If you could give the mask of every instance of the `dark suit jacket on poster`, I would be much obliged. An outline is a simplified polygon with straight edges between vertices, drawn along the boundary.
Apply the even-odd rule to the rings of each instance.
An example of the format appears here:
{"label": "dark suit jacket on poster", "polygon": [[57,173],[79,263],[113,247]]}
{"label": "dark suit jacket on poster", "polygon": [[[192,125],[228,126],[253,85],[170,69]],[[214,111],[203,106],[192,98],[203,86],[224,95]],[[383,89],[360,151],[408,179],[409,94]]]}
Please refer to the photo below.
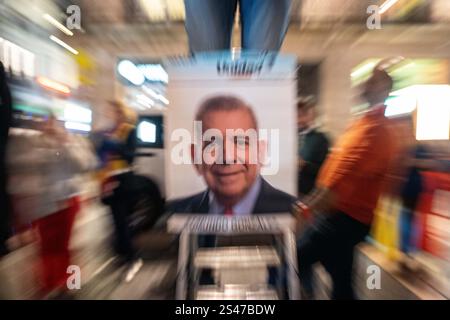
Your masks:
{"label": "dark suit jacket on poster", "polygon": [[[262,179],[261,187],[252,214],[290,213],[292,209],[292,205],[296,198],[271,186],[266,180]],[[175,200],[169,203],[167,210],[169,214],[176,213],[185,213],[208,214],[209,210],[209,199],[208,190],[200,193],[183,199]],[[255,241],[262,244],[268,244],[267,241],[272,242],[273,238],[265,236],[235,236],[231,237],[221,237],[215,241],[215,245],[221,246],[232,245],[254,245]],[[209,247],[214,245],[211,237],[200,238],[199,245]]]}
{"label": "dark suit jacket on poster", "polygon": [[[271,186],[266,180],[262,179],[261,189],[257,198],[252,214],[278,213],[282,212],[285,213],[291,211],[291,207],[295,198],[292,196]],[[168,211],[174,213],[188,213],[207,214],[209,210],[209,202],[208,189],[203,192],[183,199],[174,200],[168,204]]]}

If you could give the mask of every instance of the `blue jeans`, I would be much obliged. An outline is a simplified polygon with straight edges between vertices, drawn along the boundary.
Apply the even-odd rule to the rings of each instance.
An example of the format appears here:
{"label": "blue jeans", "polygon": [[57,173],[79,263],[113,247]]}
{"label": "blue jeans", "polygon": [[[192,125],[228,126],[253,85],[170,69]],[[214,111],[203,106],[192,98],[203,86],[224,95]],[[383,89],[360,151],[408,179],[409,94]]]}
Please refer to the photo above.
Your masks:
{"label": "blue jeans", "polygon": [[[188,35],[190,48],[191,52],[213,51],[226,50],[230,49],[232,31],[238,0],[185,0],[186,22],[186,28]],[[289,13],[291,4],[291,0],[239,0],[241,28],[242,30],[242,49],[276,51],[280,48],[289,24]]]}

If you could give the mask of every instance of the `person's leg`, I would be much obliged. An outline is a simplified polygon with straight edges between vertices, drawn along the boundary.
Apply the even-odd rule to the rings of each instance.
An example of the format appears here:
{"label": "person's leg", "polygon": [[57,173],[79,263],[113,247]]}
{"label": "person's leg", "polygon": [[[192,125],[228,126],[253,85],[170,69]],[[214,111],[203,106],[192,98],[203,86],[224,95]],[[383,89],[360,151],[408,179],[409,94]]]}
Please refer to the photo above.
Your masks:
{"label": "person's leg", "polygon": [[55,240],[56,236],[55,235],[57,228],[54,222],[55,218],[53,214],[40,219],[35,222],[39,236],[40,240],[40,268],[39,272],[41,285],[45,295],[54,289],[56,285],[56,279],[54,271],[55,260],[54,253],[57,249],[58,244]]}
{"label": "person's leg", "polygon": [[330,224],[335,231],[330,241],[327,253],[322,261],[325,268],[329,273],[332,279],[333,285],[332,299],[341,300],[351,300],[355,299],[352,282],[354,247],[365,238],[371,228],[355,220],[343,213],[338,213]]}
{"label": "person's leg", "polygon": [[245,49],[269,51],[278,51],[281,46],[289,24],[289,15],[292,0],[240,0],[240,15],[242,27],[242,48]]}
{"label": "person's leg", "polygon": [[330,275],[333,283],[332,296],[332,300],[354,300],[355,296],[353,290],[352,282],[353,264],[353,256],[354,246],[348,244],[343,242],[338,245],[333,246],[333,248],[322,262],[325,268]]}
{"label": "person's leg", "polygon": [[127,219],[127,205],[123,198],[114,199],[111,204],[111,211],[113,219],[115,230],[115,249],[117,254],[118,254],[128,262],[132,260],[134,256],[131,241],[131,237],[128,226]]}
{"label": "person's leg", "polygon": [[314,288],[313,279],[312,268],[315,262],[319,260],[317,255],[318,251],[314,247],[314,242],[311,241],[311,237],[312,229],[308,229],[304,235],[297,241],[297,247],[298,269],[299,276],[301,289],[301,295],[303,300],[313,299],[314,293]]}
{"label": "person's leg", "polygon": [[72,232],[73,225],[75,221],[76,214],[78,213],[80,206],[78,198],[74,197],[75,198],[70,199],[70,206],[66,209],[62,211],[59,217],[58,226],[59,232],[57,241],[60,243],[58,250],[55,257],[57,260],[54,262],[56,263],[55,268],[56,280],[59,286],[65,286],[68,277],[67,270],[71,262],[69,245]]}
{"label": "person's leg", "polygon": [[130,217],[133,213],[135,201],[136,189],[134,174],[128,173],[116,177],[119,182],[119,186],[114,191],[114,195],[111,201],[111,209],[114,221],[117,244],[116,250],[123,260],[121,261],[127,264],[126,272],[124,274],[124,280],[128,282],[132,281],[135,276],[142,266],[143,262],[136,249],[133,242],[133,231],[130,225]]}
{"label": "person's leg", "polygon": [[190,51],[195,52],[224,50],[230,49],[232,31],[236,8],[237,4],[237,0],[185,0],[185,10],[186,16],[185,25],[189,40]]}
{"label": "person's leg", "polygon": [[40,237],[41,256],[40,261],[41,270],[40,270],[43,294],[47,294],[57,289],[65,289],[67,278],[68,278],[67,269],[70,264],[70,258],[69,245],[71,233],[76,214],[79,210],[79,201],[73,198],[69,207],[50,215],[40,219],[35,223]]}
{"label": "person's leg", "polygon": [[314,286],[313,267],[315,263],[322,260],[328,249],[327,248],[330,244],[329,238],[332,237],[333,230],[329,228],[325,219],[319,218],[310,226],[305,230],[297,242],[297,252],[299,276],[303,299],[312,299],[314,296]]}

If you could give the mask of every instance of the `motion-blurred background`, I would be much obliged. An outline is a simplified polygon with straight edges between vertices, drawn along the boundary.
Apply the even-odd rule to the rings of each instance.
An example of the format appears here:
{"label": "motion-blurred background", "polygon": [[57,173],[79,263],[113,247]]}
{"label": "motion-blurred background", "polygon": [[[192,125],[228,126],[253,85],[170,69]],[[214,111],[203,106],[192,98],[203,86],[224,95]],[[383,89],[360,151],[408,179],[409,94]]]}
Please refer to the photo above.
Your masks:
{"label": "motion-blurred background", "polygon": [[[12,196],[13,232],[8,241],[9,253],[0,258],[0,299],[42,298],[34,270],[39,250],[31,218],[23,218],[23,212],[30,210],[22,196],[32,192],[35,172],[42,172],[37,161],[35,171],[30,173],[25,160],[33,161],[25,137],[33,136],[52,115],[61,129],[75,135],[78,148],[88,154],[83,159],[92,159],[91,167],[77,174],[81,212],[76,215],[69,247],[75,264],[82,269],[82,287],[73,294],[77,299],[144,299],[173,298],[177,253],[168,250],[174,238],[158,232],[147,232],[138,241],[143,250],[144,267],[132,282],[122,282],[120,268],[116,266],[110,244],[112,225],[108,207],[100,202],[97,176],[93,174],[96,159],[87,138],[93,132],[109,129],[116,115],[109,101],[116,100],[128,105],[138,116],[138,124],[144,121],[138,141],[146,154],[136,159],[136,170],[156,183],[164,199],[166,192],[165,162],[169,161],[163,141],[165,115],[171,106],[167,94],[170,79],[162,64],[165,57],[189,55],[188,37],[185,30],[185,9],[183,0],[110,0],[100,1],[0,0],[0,60],[4,65],[13,103],[9,161],[17,164],[24,159],[25,164],[11,172],[9,192]],[[436,161],[423,176],[424,186],[413,224],[413,250],[406,255],[401,250],[401,203],[392,196],[383,197],[376,212],[371,239],[358,247],[355,269],[355,284],[362,299],[450,299],[450,163],[450,0],[292,0],[289,26],[280,52],[297,55],[298,59],[296,86],[298,101],[315,101],[317,122],[333,143],[339,137],[353,118],[365,108],[359,98],[359,87],[368,77],[374,66],[385,58],[391,59],[389,71],[396,83],[388,101],[386,114],[397,121],[407,137],[427,148],[428,158]],[[382,287],[379,291],[366,288],[367,266],[373,264],[381,267]],[[325,299],[329,288],[329,281],[319,267],[319,287]],[[235,17],[232,47],[240,47],[239,18]],[[379,6],[378,16],[368,9],[371,5]],[[405,118],[411,119],[412,123],[402,122]]]}

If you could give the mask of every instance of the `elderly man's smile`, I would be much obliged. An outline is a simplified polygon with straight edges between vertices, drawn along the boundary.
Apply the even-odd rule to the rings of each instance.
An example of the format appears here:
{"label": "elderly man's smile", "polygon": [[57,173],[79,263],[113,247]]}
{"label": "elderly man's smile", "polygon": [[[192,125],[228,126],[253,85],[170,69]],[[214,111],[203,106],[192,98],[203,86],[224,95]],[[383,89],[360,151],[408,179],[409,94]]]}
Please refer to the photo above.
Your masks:
{"label": "elderly man's smile", "polygon": [[213,173],[218,182],[222,184],[228,184],[236,182],[237,180],[241,178],[244,171],[242,170],[236,170],[232,171],[221,171],[215,172]]}

